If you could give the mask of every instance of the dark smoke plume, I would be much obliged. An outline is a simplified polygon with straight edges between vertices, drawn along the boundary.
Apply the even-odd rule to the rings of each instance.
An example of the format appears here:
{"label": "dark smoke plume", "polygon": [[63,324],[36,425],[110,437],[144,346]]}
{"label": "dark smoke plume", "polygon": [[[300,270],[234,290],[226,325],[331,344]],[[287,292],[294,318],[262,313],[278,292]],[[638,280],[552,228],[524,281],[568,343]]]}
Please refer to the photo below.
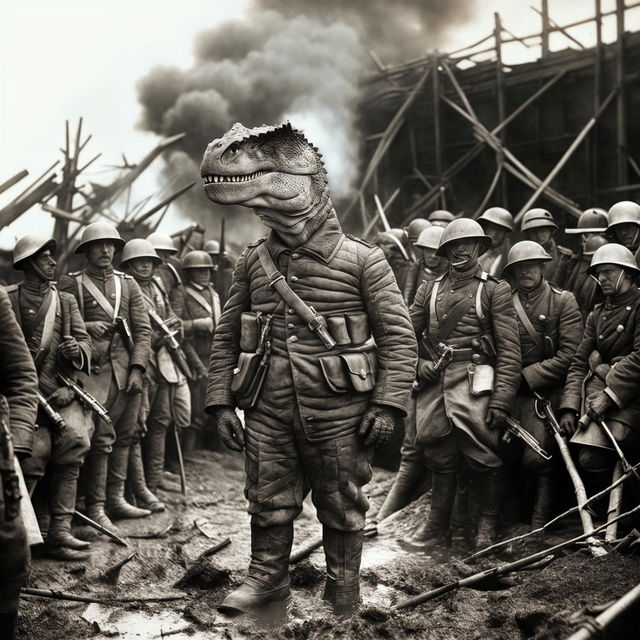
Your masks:
{"label": "dark smoke plume", "polygon": [[[316,1],[256,0],[248,18],[228,21],[198,34],[195,39],[194,62],[191,68],[157,67],[138,82],[139,101],[142,107],[141,127],[164,136],[187,132],[180,151],[173,151],[166,159],[165,172],[170,180],[182,175],[189,179],[199,179],[198,166],[207,143],[224,132],[236,121],[252,126],[289,119],[296,128],[301,128],[324,155],[332,191],[336,197],[345,196],[357,178],[359,141],[356,128],[356,109],[360,94],[359,79],[373,68],[366,49],[372,49],[386,61],[401,60],[437,47],[443,26],[467,16],[459,10],[468,6],[471,0],[405,0],[389,2],[382,0]],[[206,225],[210,223],[213,206],[199,193],[179,199],[178,204],[187,216]],[[247,233],[253,238],[261,227],[256,219],[256,226]],[[253,218],[242,216],[244,226]]]}

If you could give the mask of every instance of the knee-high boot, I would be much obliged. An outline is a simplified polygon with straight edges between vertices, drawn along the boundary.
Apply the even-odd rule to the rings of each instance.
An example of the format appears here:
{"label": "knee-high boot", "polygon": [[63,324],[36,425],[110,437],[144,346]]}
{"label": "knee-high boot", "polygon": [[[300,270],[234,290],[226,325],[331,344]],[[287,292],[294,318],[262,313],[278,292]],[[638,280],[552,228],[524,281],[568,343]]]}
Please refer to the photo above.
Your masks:
{"label": "knee-high boot", "polygon": [[109,462],[107,486],[107,496],[106,507],[110,516],[116,519],[126,519],[146,517],[151,514],[151,511],[144,509],[140,509],[128,503],[124,498],[125,486],[129,457],[129,446],[115,446],[110,456]]}
{"label": "knee-high boot", "polygon": [[535,496],[531,522],[532,529],[536,529],[541,527],[549,521],[553,504],[553,478],[551,472],[537,475],[536,480]]}
{"label": "knee-high boot", "polygon": [[118,530],[105,513],[107,475],[108,471],[109,454],[88,455],[85,464],[86,469],[85,480],[85,493],[86,515],[100,525],[117,534]]}
{"label": "knee-high boot", "polygon": [[480,550],[497,542],[498,526],[502,505],[506,491],[505,475],[503,468],[497,468],[485,473],[484,481],[483,494],[475,541],[475,547]]}
{"label": "knee-high boot", "polygon": [[403,457],[401,460],[400,465],[392,486],[384,502],[376,516],[376,520],[380,521],[404,507],[409,503],[426,472],[423,464],[418,460],[407,460]]}
{"label": "knee-high boot", "polygon": [[128,471],[128,480],[131,491],[140,506],[153,512],[160,512],[165,510],[165,505],[147,488],[144,472],[140,443],[135,441],[131,447],[129,454]]}

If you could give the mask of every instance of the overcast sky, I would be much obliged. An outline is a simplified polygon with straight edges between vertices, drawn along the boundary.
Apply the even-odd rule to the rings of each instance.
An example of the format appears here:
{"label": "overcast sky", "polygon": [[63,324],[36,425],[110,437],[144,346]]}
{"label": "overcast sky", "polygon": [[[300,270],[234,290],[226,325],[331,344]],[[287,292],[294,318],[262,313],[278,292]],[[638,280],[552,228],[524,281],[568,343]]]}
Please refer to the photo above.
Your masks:
{"label": "overcast sky", "polygon": [[[60,156],[58,149],[64,141],[64,121],[67,117],[74,126],[79,116],[85,117],[85,131],[94,135],[87,148],[86,160],[101,151],[103,155],[95,165],[95,172],[104,170],[104,165],[120,163],[120,152],[125,152],[129,161],[136,161],[156,143],[156,137],[135,128],[140,111],[136,101],[135,82],[155,65],[164,64],[186,67],[190,66],[193,36],[199,31],[231,17],[245,16],[250,0],[182,0],[170,2],[159,0],[0,0],[0,141],[0,183],[24,167],[35,177]],[[539,5],[539,0],[479,0],[474,19],[448,33],[446,50],[456,49],[488,34],[493,29],[493,11],[499,11],[507,28],[519,36],[539,30],[540,20],[528,5]],[[37,207],[0,233],[0,246],[10,247],[16,238],[37,228],[43,234],[52,228],[51,218]],[[555,21],[563,24],[592,15],[594,2],[588,0],[549,0],[550,12]],[[158,189],[158,171],[152,169],[135,185],[134,200]],[[506,61],[516,62],[536,55],[537,51],[514,44],[506,53]],[[634,10],[627,13],[627,30],[640,29],[640,11]],[[589,45],[595,36],[591,27],[584,27],[571,32]],[[15,196],[27,183],[27,179],[0,196],[0,207]],[[174,215],[166,218],[163,229],[170,230],[188,223]],[[612,40],[616,31],[613,20],[605,22],[605,39]],[[559,33],[552,39],[552,48],[565,48],[569,43]],[[106,182],[112,175],[95,173],[92,178]],[[603,10],[614,8],[615,0],[603,0]]]}

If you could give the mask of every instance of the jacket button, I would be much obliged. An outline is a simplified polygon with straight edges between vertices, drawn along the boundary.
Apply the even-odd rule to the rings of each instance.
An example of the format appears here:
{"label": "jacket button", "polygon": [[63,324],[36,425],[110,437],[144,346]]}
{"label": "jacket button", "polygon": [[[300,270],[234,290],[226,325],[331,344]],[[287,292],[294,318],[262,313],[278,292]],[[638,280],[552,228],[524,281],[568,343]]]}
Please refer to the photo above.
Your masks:
{"label": "jacket button", "polygon": [[295,327],[294,323],[288,323],[287,327],[289,328],[287,329],[294,329]]}
{"label": "jacket button", "polygon": [[294,313],[294,309],[290,308],[289,307],[288,312],[289,314],[293,314]]}
{"label": "jacket button", "polygon": [[296,276],[291,276],[290,280],[292,281],[290,282],[296,282],[298,281],[298,277]]}
{"label": "jacket button", "polygon": [[472,292],[471,294],[470,292],[468,295],[468,298],[472,298],[473,296]]}
{"label": "jacket button", "polygon": [[300,255],[301,254],[295,253],[294,252],[291,256],[292,259],[295,260],[299,259]]}
{"label": "jacket button", "polygon": [[115,293],[111,293],[113,294],[110,294],[110,298],[115,299],[116,295],[115,297]]}
{"label": "jacket button", "polygon": [[446,313],[442,315],[442,320],[444,320],[448,317]]}
{"label": "jacket button", "polygon": [[306,418],[306,421],[309,422],[314,422],[315,420],[314,416],[310,416]]}
{"label": "jacket button", "polygon": [[296,335],[289,337],[289,342],[293,343],[297,342],[298,339]]}
{"label": "jacket button", "polygon": [[599,341],[600,340],[604,339],[604,337],[601,333],[598,337]]}
{"label": "jacket button", "polygon": [[452,294],[456,292],[455,291],[454,289],[450,289],[450,293]]}

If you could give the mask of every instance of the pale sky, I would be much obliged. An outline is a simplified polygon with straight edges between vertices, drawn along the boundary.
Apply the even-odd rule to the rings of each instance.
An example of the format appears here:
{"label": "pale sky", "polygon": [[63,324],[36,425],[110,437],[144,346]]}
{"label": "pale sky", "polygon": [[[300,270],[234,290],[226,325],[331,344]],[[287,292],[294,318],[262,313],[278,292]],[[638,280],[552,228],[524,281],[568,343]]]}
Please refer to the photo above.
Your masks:
{"label": "pale sky", "polygon": [[[84,116],[84,132],[94,134],[83,158],[87,160],[100,151],[103,155],[86,174],[99,182],[107,182],[111,175],[95,173],[104,170],[104,165],[121,163],[120,153],[124,151],[130,162],[135,162],[156,144],[156,136],[135,129],[139,111],[134,84],[155,65],[162,64],[187,67],[191,64],[193,35],[231,17],[245,16],[249,0],[182,0],[170,2],[154,0],[0,0],[0,141],[0,183],[23,168],[30,170],[30,176],[0,196],[0,207],[13,198],[35,177],[61,156],[58,149],[64,142],[64,120],[69,119],[73,128],[79,116]],[[483,0],[473,19],[450,34],[448,45],[443,50],[453,50],[479,39],[493,30],[493,11],[500,11],[505,27],[520,36],[539,30],[540,19],[528,5],[539,5],[539,0]],[[14,224],[0,231],[0,247],[11,247],[16,237],[35,231],[46,233],[52,229],[52,218],[35,207]],[[591,15],[594,3],[588,0],[549,0],[550,14],[558,23],[563,24]],[[135,185],[133,200],[140,199],[159,188],[158,162]],[[536,57],[539,50],[514,43],[505,53],[506,62],[515,62]],[[189,224],[172,210],[174,216],[168,216],[160,230],[170,231]],[[594,40],[593,28],[583,27],[571,31],[588,46]],[[640,9],[627,12],[627,31],[640,29]],[[616,24],[609,18],[605,23],[605,40],[613,40]],[[570,43],[557,33],[552,40],[552,49],[565,48]],[[616,0],[603,0],[603,10],[613,9]]]}

